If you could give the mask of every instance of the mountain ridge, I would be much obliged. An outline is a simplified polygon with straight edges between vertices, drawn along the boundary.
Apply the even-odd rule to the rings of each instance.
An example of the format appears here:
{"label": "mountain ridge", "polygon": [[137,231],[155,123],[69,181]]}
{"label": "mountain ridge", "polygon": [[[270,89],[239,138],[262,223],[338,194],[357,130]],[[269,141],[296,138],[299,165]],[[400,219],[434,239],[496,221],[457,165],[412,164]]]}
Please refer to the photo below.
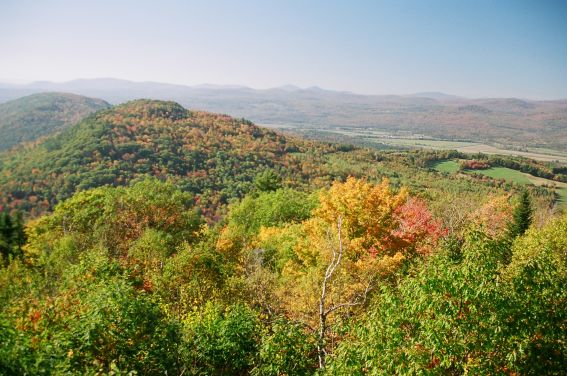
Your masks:
{"label": "mountain ridge", "polygon": [[[222,114],[186,109],[176,102],[141,99],[98,111],[63,131],[22,147],[0,153],[0,210],[21,210],[34,217],[51,210],[58,203],[70,197],[76,192],[106,185],[123,186],[148,176],[171,182],[184,191],[193,194],[196,202],[206,218],[212,221],[220,219],[227,204],[254,190],[256,178],[271,170],[279,179],[276,185],[303,190],[311,190],[328,186],[334,181],[354,176],[376,181],[388,176],[394,184],[403,183],[416,190],[443,191],[445,183],[432,177],[432,172],[417,168],[403,155],[390,154],[344,145],[301,139],[258,126],[248,120],[235,118]],[[471,183],[454,177],[453,183],[457,185]],[[490,189],[481,184],[476,189]]]}

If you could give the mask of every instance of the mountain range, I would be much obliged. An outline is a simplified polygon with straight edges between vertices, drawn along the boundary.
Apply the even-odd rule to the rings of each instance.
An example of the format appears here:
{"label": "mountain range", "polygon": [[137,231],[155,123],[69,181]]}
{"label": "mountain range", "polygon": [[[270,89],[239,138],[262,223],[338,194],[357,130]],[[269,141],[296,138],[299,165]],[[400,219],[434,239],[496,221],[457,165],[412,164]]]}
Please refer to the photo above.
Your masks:
{"label": "mountain range", "polygon": [[434,92],[419,93],[411,95],[361,95],[349,92],[334,91],[313,87],[303,89],[292,85],[260,90],[242,86],[205,85],[189,86],[151,82],[135,82],[109,78],[99,79],[83,79],[60,83],[38,82],[25,85],[0,84],[0,102],[35,93],[48,91],[65,92],[99,98],[114,104],[140,98],[172,100],[187,108],[228,114],[238,118],[244,117],[258,124],[286,128],[334,130],[341,129],[358,129],[373,130],[395,134],[414,134],[446,140],[462,140],[518,147],[538,147],[567,151],[567,100],[538,101],[514,98],[488,98],[472,99]]}

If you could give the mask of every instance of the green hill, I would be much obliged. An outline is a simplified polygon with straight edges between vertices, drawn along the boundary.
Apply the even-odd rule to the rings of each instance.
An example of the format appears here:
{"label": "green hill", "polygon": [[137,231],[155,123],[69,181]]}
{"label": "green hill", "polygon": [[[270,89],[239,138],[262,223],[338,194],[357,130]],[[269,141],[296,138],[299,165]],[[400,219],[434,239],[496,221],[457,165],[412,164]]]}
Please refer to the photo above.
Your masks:
{"label": "green hill", "polygon": [[211,211],[210,216],[215,217],[214,211],[234,197],[239,197],[253,189],[255,176],[267,169],[276,169],[286,183],[301,186],[318,179],[329,181],[338,175],[318,166],[326,163],[321,160],[324,155],[340,152],[335,147],[287,138],[272,131],[258,127],[246,120],[238,120],[225,115],[186,110],[174,102],[137,100],[106,110],[100,111],[61,133],[25,148],[8,152],[0,156],[0,205],[23,209],[35,213],[43,212],[77,191],[105,185],[124,185],[134,179],[149,175],[172,180],[183,190],[196,194],[202,208]]}
{"label": "green hill", "polygon": [[64,93],[41,93],[24,97],[8,102],[0,104],[0,150],[4,150],[22,142],[36,140],[55,131],[59,131],[76,123],[95,111],[110,107],[108,103],[102,100]]}

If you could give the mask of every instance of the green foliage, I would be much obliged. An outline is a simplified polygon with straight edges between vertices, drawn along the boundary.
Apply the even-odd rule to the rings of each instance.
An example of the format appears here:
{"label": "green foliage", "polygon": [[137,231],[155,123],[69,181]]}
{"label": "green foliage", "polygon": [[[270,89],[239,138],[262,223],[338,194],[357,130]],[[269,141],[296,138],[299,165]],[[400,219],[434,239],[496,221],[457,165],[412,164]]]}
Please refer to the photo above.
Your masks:
{"label": "green foliage", "polygon": [[299,325],[291,323],[285,320],[278,320],[272,326],[268,332],[262,338],[260,346],[258,363],[250,374],[254,376],[307,375],[312,375],[315,371],[317,363],[315,347],[316,347],[316,339],[311,335],[306,333],[303,327]]}
{"label": "green foliage", "polygon": [[515,340],[515,347],[510,355],[514,357],[519,364],[519,369],[525,373],[558,375],[565,374],[567,367],[565,362],[567,351],[565,340],[565,326],[567,322],[567,311],[564,306],[567,301],[567,292],[565,288],[567,281],[567,214],[553,221],[543,229],[530,228],[524,236],[517,238],[513,246],[513,254],[511,262],[503,274],[508,297],[513,303],[513,317],[507,334]]}
{"label": "green foliage", "polygon": [[224,256],[209,244],[203,242],[193,246],[183,245],[177,253],[165,261],[161,276],[155,279],[155,290],[162,298],[164,303],[168,305],[171,312],[180,316],[185,312],[189,311],[205,302],[223,298],[227,301],[227,280],[233,272],[232,266]]}
{"label": "green foliage", "polygon": [[[60,280],[43,287],[41,283],[18,287],[11,299],[9,309],[4,309],[0,316],[10,322],[7,333],[8,341],[0,344],[0,368],[19,374],[79,373],[84,374],[106,373],[115,368],[147,374],[169,372],[178,372],[177,354],[178,332],[174,322],[168,320],[155,302],[150,297],[140,293],[127,281],[122,279],[119,266],[109,260],[105,251],[92,252],[80,256],[76,263],[67,267]],[[19,322],[17,336],[13,336],[14,321]],[[33,270],[26,280],[36,280]]]}
{"label": "green foliage", "polygon": [[312,211],[315,207],[317,203],[316,196],[289,189],[281,189],[271,192],[263,192],[255,196],[248,195],[239,203],[231,207],[228,219],[230,226],[242,228],[245,233],[257,233],[260,227],[274,227],[281,226],[288,223],[300,222],[310,217]]}
{"label": "green foliage", "polygon": [[25,236],[23,228],[23,222],[21,214],[19,213],[14,216],[10,215],[8,212],[2,211],[0,214],[0,266],[4,261],[9,261],[15,257],[19,256],[21,253],[21,248],[25,242]]}
{"label": "green foliage", "polygon": [[142,294],[136,294],[134,290],[122,281],[105,281],[101,284],[93,286],[81,299],[84,305],[65,331],[56,333],[64,336],[59,340],[64,342],[70,350],[67,354],[73,370],[87,370],[95,365],[106,372],[110,371],[112,364],[124,371],[136,371],[141,374],[170,373],[178,372],[177,347],[180,339],[174,323],[168,321],[155,303]]}
{"label": "green foliage", "polygon": [[96,245],[101,245],[109,250],[116,256],[126,256],[131,245],[149,229],[167,233],[168,243],[171,252],[176,245],[184,241],[192,241],[199,226],[199,217],[192,208],[193,203],[189,194],[180,191],[171,184],[148,178],[134,183],[131,187],[111,188],[105,187],[79,193],[71,199],[57,206],[53,214],[42,218],[29,231],[30,241],[26,249],[28,257],[40,256],[47,257],[51,254],[43,252],[44,249],[55,249],[55,244],[65,237],[72,238],[76,243],[78,249],[86,250]]}
{"label": "green foliage", "polygon": [[258,350],[258,335],[259,323],[255,313],[245,306],[237,305],[224,308],[218,305],[206,304],[203,309],[190,314],[183,323],[183,329],[186,342],[183,354],[189,375],[243,375],[248,374],[252,367]]}
{"label": "green foliage", "polygon": [[565,352],[564,333],[566,293],[563,287],[565,282],[565,217],[562,221],[552,224],[541,232],[535,229],[514,244],[512,262],[507,266],[508,242],[494,242],[481,233],[471,233],[460,250],[461,258],[455,259],[454,252],[442,252],[421,264],[416,264],[408,277],[402,279],[398,286],[384,288],[376,298],[367,318],[352,327],[353,337],[340,346],[330,365],[330,374],[368,374],[415,373],[445,374],[450,373],[494,374],[510,372],[524,374],[565,374]]}
{"label": "green foliage", "polygon": [[271,170],[266,170],[256,175],[254,180],[254,184],[257,189],[262,192],[274,191],[282,187],[281,178],[275,171]]}

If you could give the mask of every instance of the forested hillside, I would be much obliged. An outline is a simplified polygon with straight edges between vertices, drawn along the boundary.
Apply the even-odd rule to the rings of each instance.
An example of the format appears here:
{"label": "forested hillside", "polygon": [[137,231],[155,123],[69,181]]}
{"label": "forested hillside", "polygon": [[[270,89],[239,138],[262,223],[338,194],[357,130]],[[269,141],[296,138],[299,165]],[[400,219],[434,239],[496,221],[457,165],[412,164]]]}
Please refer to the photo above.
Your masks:
{"label": "forested hillside", "polygon": [[2,239],[13,239],[2,248],[3,265],[0,269],[0,374],[94,374],[250,375],[451,374],[566,374],[565,358],[567,217],[549,219],[542,229],[533,225],[529,194],[510,203],[506,197],[495,197],[477,210],[453,214],[451,222],[435,218],[425,202],[409,194],[405,188],[393,189],[387,180],[375,185],[361,179],[350,178],[321,191],[309,193],[267,185],[232,205],[226,218],[215,226],[205,225],[190,194],[157,179],[145,179],[127,187],[105,187],[81,192],[58,205],[54,212],[27,224],[24,236],[17,225],[0,225]]}
{"label": "forested hillside", "polygon": [[334,180],[354,176],[376,179],[387,177],[397,186],[404,184],[414,192],[433,198],[454,199],[459,195],[474,202],[483,202],[491,194],[502,193],[512,188],[501,184],[489,185],[472,180],[441,176],[415,166],[420,153],[381,153],[339,145],[308,141],[288,137],[257,126],[248,121],[223,115],[187,110],[173,102],[137,100],[97,113],[59,134],[48,138],[35,145],[0,154],[0,205],[10,210],[19,209],[35,215],[41,214],[78,191],[105,185],[127,185],[130,181],[149,175],[173,182],[182,190],[196,195],[199,207],[209,219],[219,220],[223,207],[232,199],[241,197],[252,190],[260,179],[268,179],[271,173],[279,176],[274,184],[306,190],[330,185]]}
{"label": "forested hillside", "polygon": [[110,107],[108,103],[102,100],[84,97],[78,95],[63,93],[41,93],[24,97],[0,104],[0,152],[24,141],[33,141],[39,138],[64,129],[76,123],[95,111]]}

